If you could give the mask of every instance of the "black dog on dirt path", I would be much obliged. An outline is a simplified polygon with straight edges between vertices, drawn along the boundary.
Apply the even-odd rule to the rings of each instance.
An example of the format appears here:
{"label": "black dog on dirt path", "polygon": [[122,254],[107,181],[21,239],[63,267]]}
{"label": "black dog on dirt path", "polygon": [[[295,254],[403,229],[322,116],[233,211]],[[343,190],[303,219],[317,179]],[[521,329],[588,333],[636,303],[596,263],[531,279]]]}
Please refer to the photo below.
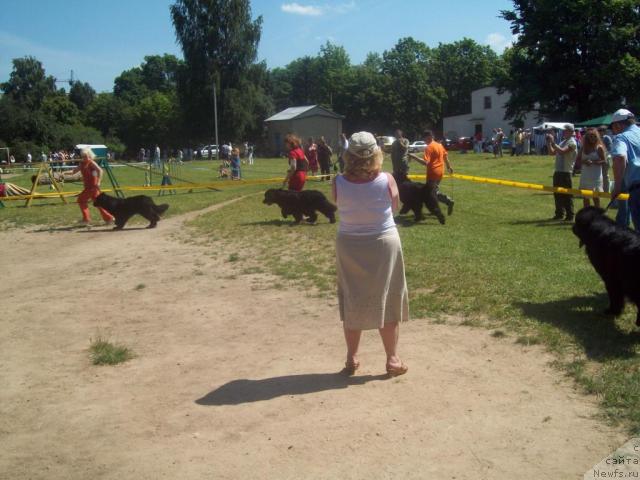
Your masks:
{"label": "black dog on dirt path", "polygon": [[147,228],[155,228],[160,219],[160,215],[169,208],[169,204],[156,205],[151,197],[144,195],[134,196],[122,199],[110,196],[102,192],[94,201],[94,206],[103,208],[115,217],[115,225],[114,230],[121,230],[129,219],[134,215],[138,214],[147,219],[150,223]]}
{"label": "black dog on dirt path", "polygon": [[595,207],[587,207],[580,210],[576,217],[572,232],[580,239],[580,246],[584,246],[589,259],[597,272],[603,280],[609,296],[610,305],[604,313],[619,315],[624,307],[625,297],[635,304],[638,309],[635,325],[640,326],[640,234],[627,228],[618,226],[615,222],[606,215],[603,209]]}
{"label": "black dog on dirt path", "polygon": [[270,189],[265,192],[263,203],[269,205],[276,204],[280,207],[283,218],[287,218],[291,214],[295,220],[295,224],[299,224],[303,220],[303,216],[306,216],[309,223],[316,223],[318,216],[316,210],[327,216],[331,224],[336,222],[335,214],[337,207],[328,201],[326,197],[322,192],[314,190],[304,190],[299,192],[295,191],[280,189]]}

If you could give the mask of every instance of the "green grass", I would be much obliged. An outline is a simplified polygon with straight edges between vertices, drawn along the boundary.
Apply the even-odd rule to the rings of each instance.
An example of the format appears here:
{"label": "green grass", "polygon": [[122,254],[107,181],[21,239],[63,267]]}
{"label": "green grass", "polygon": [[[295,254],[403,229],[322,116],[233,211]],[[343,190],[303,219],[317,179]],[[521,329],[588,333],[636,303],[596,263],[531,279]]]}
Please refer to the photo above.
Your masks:
{"label": "green grass", "polygon": [[122,363],[134,357],[133,352],[128,347],[118,344],[114,344],[106,340],[99,336],[97,339],[91,341],[90,350],[90,357],[94,365],[113,365]]}
{"label": "green grass", "polygon": [[[622,421],[634,432],[640,432],[640,333],[634,329],[634,307],[628,306],[624,315],[614,320],[599,313],[607,307],[607,298],[601,281],[591,266],[567,223],[548,221],[554,213],[552,194],[446,179],[440,189],[455,199],[457,207],[445,226],[440,226],[432,216],[415,225],[411,215],[397,218],[404,251],[412,317],[436,319],[448,315],[461,317],[460,324],[491,329],[514,337],[517,344],[526,346],[540,344],[557,356],[558,364],[588,392],[596,394],[612,420]],[[227,256],[239,251],[252,251],[243,268],[256,265],[280,277],[278,288],[294,284],[328,297],[335,296],[335,227],[321,216],[317,225],[291,226],[291,219],[283,220],[277,207],[262,205],[260,196],[252,196],[235,203],[232,208],[225,208],[199,217],[191,223],[198,235],[227,246]],[[487,155],[462,155],[453,153],[451,158],[458,173],[546,184],[551,185],[553,157],[538,157],[494,159]],[[317,182],[307,186],[329,193],[329,185]],[[411,173],[423,173],[422,167],[412,162]],[[580,208],[581,200],[575,199],[576,208]]]}
{"label": "green grass", "polygon": [[[234,198],[240,195],[264,190],[264,185],[246,185],[217,178],[218,161],[191,161],[184,164],[176,175],[186,181],[173,181],[177,185],[188,185],[188,182],[201,183],[215,183],[220,185],[219,190],[202,189],[191,192],[187,190],[177,190],[177,194],[159,196],[157,191],[137,191],[126,192],[127,196],[145,194],[152,196],[157,203],[167,203],[171,206],[164,216],[168,217],[199,209]],[[38,225],[51,229],[69,230],[74,228],[81,217],[75,197],[69,197],[66,205],[58,198],[33,200],[31,208],[24,207],[24,201],[5,201],[6,208],[0,208],[0,228],[5,228]],[[257,159],[255,165],[242,165],[243,179],[250,180],[283,177],[287,167],[285,159]],[[112,169],[121,187],[144,185],[144,171],[133,166],[113,167]],[[31,187],[30,177],[36,172],[30,171],[18,171],[19,175],[8,178],[3,175],[3,180],[28,188]],[[83,189],[81,183],[67,183],[63,186],[66,191],[75,191]],[[90,207],[93,222],[99,225],[101,221],[97,210]],[[131,224],[146,224],[145,220],[140,217],[133,217]],[[112,188],[105,174],[102,181],[102,188]],[[51,191],[47,185],[38,187],[37,191],[42,193]],[[152,180],[154,185],[158,185],[161,178],[155,174]]]}
{"label": "green grass", "polygon": [[[435,323],[457,324],[490,329],[515,339],[514,343],[523,346],[540,345],[556,356],[555,365],[573,378],[586,392],[597,395],[609,419],[622,422],[633,433],[640,433],[640,333],[633,328],[635,309],[629,306],[621,317],[614,319],[600,315],[608,303],[602,283],[566,223],[547,221],[554,213],[552,194],[445,179],[440,188],[456,200],[456,208],[444,227],[432,217],[415,225],[410,215],[397,218],[403,246],[413,319],[426,318]],[[235,184],[218,192],[207,191],[163,197],[161,201],[170,203],[169,215],[179,214],[243,195],[247,196],[231,206],[203,215],[192,221],[191,237],[180,235],[181,241],[196,243],[215,242],[221,259],[239,264],[237,275],[264,272],[278,275],[278,280],[270,288],[285,289],[294,284],[316,295],[335,298],[335,228],[321,215],[318,224],[291,227],[291,219],[281,219],[278,207],[263,205],[261,195],[246,195],[264,190],[270,186]],[[551,185],[553,157],[527,157],[494,159],[489,155],[452,153],[451,158],[458,173]],[[46,205],[27,209],[11,204],[0,212],[0,226],[39,224],[49,227],[72,224],[79,216],[77,205],[62,206],[52,201],[36,201]],[[281,159],[258,160],[254,167],[244,167],[245,178],[270,178],[283,176],[287,163]],[[201,182],[214,181],[216,175],[211,162],[193,162],[183,167],[182,177]],[[138,185],[143,182],[140,173],[123,166],[116,171],[121,184]],[[330,193],[328,183],[309,181],[307,187]],[[412,162],[410,173],[423,173],[423,167]],[[20,184],[21,178],[9,180]],[[388,158],[384,167],[391,168]]]}

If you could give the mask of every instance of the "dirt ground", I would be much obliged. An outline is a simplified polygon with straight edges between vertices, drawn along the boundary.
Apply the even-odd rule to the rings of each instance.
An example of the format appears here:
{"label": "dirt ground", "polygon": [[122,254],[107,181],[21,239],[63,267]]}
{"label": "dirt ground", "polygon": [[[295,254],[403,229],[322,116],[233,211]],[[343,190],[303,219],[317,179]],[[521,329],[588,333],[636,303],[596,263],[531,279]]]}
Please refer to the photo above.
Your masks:
{"label": "dirt ground", "polygon": [[[240,267],[228,261],[228,254],[182,242],[182,223],[194,213],[161,221],[155,231],[136,228],[115,233],[102,228],[49,231],[36,229],[0,232],[0,262],[3,272],[0,332],[0,479],[320,479],[401,478],[432,479],[576,479],[628,439],[622,432],[598,421],[596,400],[574,390],[571,381],[548,365],[552,358],[539,348],[515,345],[512,338],[493,338],[484,330],[414,319],[401,328],[400,353],[410,369],[407,375],[393,379],[385,378],[383,349],[375,331],[364,335],[359,376],[349,379],[337,374],[342,366],[344,350],[335,299],[300,298],[300,289],[278,290],[267,288],[269,277],[237,274]],[[138,357],[117,367],[92,366],[87,355],[90,339],[99,335],[129,345]]]}

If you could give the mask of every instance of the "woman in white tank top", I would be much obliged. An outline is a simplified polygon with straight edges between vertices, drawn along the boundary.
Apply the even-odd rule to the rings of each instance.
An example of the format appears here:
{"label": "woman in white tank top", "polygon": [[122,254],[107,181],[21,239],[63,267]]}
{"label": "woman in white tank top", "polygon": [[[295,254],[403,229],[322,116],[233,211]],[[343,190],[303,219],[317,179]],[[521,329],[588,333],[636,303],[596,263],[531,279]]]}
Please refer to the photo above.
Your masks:
{"label": "woman in white tank top", "polygon": [[358,350],[362,330],[378,328],[386,353],[386,372],[392,376],[402,375],[409,369],[396,354],[400,322],[408,320],[408,297],[401,243],[393,217],[393,210],[398,209],[399,197],[397,186],[392,176],[381,171],[382,154],[373,135],[367,132],[357,132],[350,138],[348,150],[344,153],[345,165],[344,175],[338,175],[333,181],[333,197],[337,204],[340,221],[336,242],[337,276],[339,307],[347,348],[347,356],[344,372],[352,376],[359,367]]}
{"label": "woman in white tank top", "polygon": [[[579,188],[582,190],[587,190],[603,192],[603,181],[602,166],[606,164],[606,155],[604,145],[596,128],[589,128],[583,138],[583,143],[575,162],[581,166],[581,175]],[[583,203],[584,207],[588,207],[590,203],[589,197],[583,197]],[[599,197],[593,197],[593,202],[596,207],[600,206]]]}

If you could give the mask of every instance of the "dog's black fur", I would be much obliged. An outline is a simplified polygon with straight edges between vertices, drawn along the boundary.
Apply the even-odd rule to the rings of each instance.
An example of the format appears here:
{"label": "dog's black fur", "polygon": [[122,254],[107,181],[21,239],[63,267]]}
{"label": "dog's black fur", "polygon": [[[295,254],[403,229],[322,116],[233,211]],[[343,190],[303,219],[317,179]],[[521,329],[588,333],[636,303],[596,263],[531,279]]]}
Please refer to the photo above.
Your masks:
{"label": "dog's black fur", "polygon": [[619,315],[624,307],[625,297],[635,304],[638,309],[636,320],[636,325],[640,326],[640,234],[627,228],[618,226],[615,222],[606,215],[603,209],[595,207],[587,207],[580,210],[576,217],[573,231],[580,241],[580,246],[584,245],[587,255],[595,269],[604,281],[609,297],[610,304],[605,313]]}
{"label": "dog's black fur", "polygon": [[332,224],[336,222],[335,214],[337,207],[328,201],[328,200],[322,192],[314,190],[304,190],[299,192],[281,189],[270,189],[266,191],[263,203],[268,205],[277,204],[281,209],[282,217],[287,218],[289,214],[294,217],[296,225],[300,223],[305,215],[309,218],[306,220],[310,223],[315,223],[318,217],[316,211],[319,211],[327,217]]}
{"label": "dog's black fur", "polygon": [[122,199],[110,196],[102,192],[94,201],[94,206],[103,208],[115,217],[115,225],[114,230],[121,230],[129,219],[137,213],[147,219],[150,223],[147,228],[155,228],[160,219],[160,215],[166,211],[170,206],[166,204],[156,205],[151,197],[144,195],[134,196]]}
{"label": "dog's black fur", "polygon": [[414,182],[408,179],[406,175],[393,174],[394,178],[398,187],[400,199],[402,203],[402,207],[399,213],[403,215],[411,211],[414,213],[414,218],[416,222],[425,218],[422,212],[423,203],[432,214],[436,210],[431,203],[432,201],[427,194],[427,188],[425,184]]}

